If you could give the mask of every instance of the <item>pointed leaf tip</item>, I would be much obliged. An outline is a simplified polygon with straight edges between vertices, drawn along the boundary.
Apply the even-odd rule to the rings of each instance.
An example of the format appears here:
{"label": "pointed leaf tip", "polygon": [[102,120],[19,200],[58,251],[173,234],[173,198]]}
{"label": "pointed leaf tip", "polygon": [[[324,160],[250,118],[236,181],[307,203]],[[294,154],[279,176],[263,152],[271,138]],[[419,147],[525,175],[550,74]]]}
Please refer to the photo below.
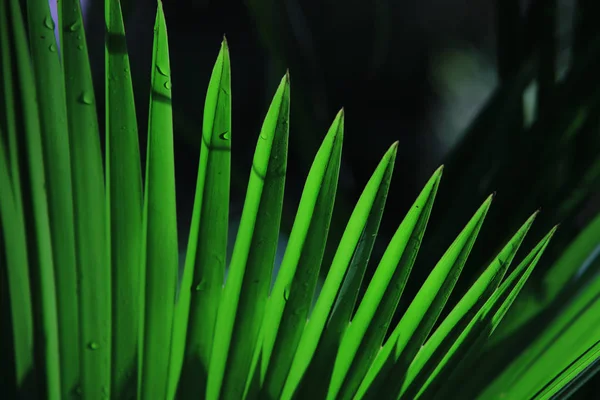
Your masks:
{"label": "pointed leaf tip", "polygon": [[335,118],[334,121],[337,121],[337,129],[335,130],[334,137],[337,139],[342,140],[344,135],[344,108],[342,108],[338,113]]}
{"label": "pointed leaf tip", "polygon": [[397,141],[393,143],[387,151],[386,154],[389,154],[394,160],[397,155],[398,147],[398,141]]}
{"label": "pointed leaf tip", "polygon": [[222,47],[227,48],[228,48],[228,43],[226,38],[226,34],[224,32],[222,42]]}
{"label": "pointed leaf tip", "polygon": [[291,80],[290,79],[290,75],[289,68],[286,68],[285,76],[287,81]]}

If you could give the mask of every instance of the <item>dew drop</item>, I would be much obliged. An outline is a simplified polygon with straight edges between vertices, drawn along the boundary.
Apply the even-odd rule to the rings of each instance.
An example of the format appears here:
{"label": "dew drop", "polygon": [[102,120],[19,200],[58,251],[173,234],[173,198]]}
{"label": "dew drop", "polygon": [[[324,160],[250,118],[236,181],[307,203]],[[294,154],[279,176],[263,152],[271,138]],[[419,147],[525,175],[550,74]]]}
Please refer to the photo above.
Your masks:
{"label": "dew drop", "polygon": [[75,32],[80,29],[80,25],[79,21],[76,21],[69,25],[68,30],[71,32]]}
{"label": "dew drop", "polygon": [[79,45],[78,44],[77,49],[81,51],[83,49],[83,45]]}
{"label": "dew drop", "polygon": [[130,68],[129,67],[125,67],[124,70],[124,72],[129,73],[130,72]]}
{"label": "dew drop", "polygon": [[49,47],[50,52],[54,52],[53,53],[57,51],[57,49],[56,45],[52,44]]}
{"label": "dew drop", "polygon": [[195,291],[203,291],[207,289],[207,284],[206,280],[203,279],[198,283],[194,286]]}
{"label": "dew drop", "polygon": [[164,76],[168,76],[168,74],[167,69],[162,67],[159,65],[157,65],[157,69],[160,74]]}
{"label": "dew drop", "polygon": [[79,99],[82,104],[90,105],[93,104],[93,97],[91,93],[86,91],[82,93]]}
{"label": "dew drop", "polygon": [[164,87],[168,90],[172,89],[171,88],[171,85],[170,81],[168,81],[164,83]]}
{"label": "dew drop", "polygon": [[100,346],[99,345],[97,342],[93,342],[93,341],[88,344],[88,348],[91,350],[98,350]]}
{"label": "dew drop", "polygon": [[261,139],[266,140],[268,138],[266,134],[266,133],[261,132],[260,137]]}
{"label": "dew drop", "polygon": [[224,132],[220,134],[219,133],[219,137],[221,140],[225,140],[225,141],[229,140],[229,131],[226,131]]}
{"label": "dew drop", "polygon": [[43,23],[46,28],[52,30],[54,30],[55,26],[54,20],[50,17],[46,17]]}
{"label": "dew drop", "polygon": [[287,302],[289,300],[290,290],[289,286],[284,289],[284,291],[283,296],[285,301]]}

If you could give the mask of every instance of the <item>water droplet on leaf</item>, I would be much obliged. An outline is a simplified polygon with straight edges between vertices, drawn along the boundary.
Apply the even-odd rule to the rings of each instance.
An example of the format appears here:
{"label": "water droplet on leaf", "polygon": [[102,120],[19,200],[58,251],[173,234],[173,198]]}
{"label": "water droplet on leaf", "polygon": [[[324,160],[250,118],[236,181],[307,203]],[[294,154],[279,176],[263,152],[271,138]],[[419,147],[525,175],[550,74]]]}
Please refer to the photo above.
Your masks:
{"label": "water droplet on leaf", "polygon": [[47,29],[54,30],[55,26],[55,24],[52,18],[50,17],[46,17],[44,20],[44,25]]}
{"label": "water droplet on leaf", "polygon": [[168,81],[164,83],[164,87],[168,90],[172,89],[171,88],[171,85],[170,81]]}
{"label": "water droplet on leaf", "polygon": [[206,290],[208,285],[206,281],[206,280],[203,279],[198,283],[194,286],[195,291],[202,291]]}
{"label": "water droplet on leaf", "polygon": [[93,342],[93,341],[88,344],[88,348],[91,350],[98,350],[100,346],[99,345],[97,342]]}
{"label": "water droplet on leaf", "polygon": [[220,134],[219,133],[219,138],[222,140],[229,140],[229,131],[226,131],[224,132]]}
{"label": "water droplet on leaf", "polygon": [[80,99],[79,99],[81,103],[88,105],[94,104],[93,103],[93,97],[91,93],[86,91],[81,94]]}
{"label": "water droplet on leaf", "polygon": [[57,50],[57,49],[56,45],[52,44],[49,46],[49,50],[52,52],[56,52]]}
{"label": "water droplet on leaf", "polygon": [[80,29],[80,25],[79,21],[76,21],[71,24],[70,24],[68,29],[70,32],[74,32]]}
{"label": "water droplet on leaf", "polygon": [[159,65],[157,65],[157,69],[160,74],[164,76],[168,76],[168,74],[167,69]]}

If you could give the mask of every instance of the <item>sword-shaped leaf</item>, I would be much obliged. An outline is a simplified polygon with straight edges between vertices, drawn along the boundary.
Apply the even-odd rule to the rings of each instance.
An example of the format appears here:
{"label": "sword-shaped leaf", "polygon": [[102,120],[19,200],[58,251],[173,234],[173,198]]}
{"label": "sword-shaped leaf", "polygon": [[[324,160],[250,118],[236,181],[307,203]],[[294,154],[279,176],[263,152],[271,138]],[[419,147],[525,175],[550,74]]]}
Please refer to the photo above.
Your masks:
{"label": "sword-shaped leaf", "polygon": [[340,165],[343,134],[343,109],[338,114],[331,126],[316,156],[307,179],[283,260],[274,286],[267,303],[263,329],[261,377],[262,386],[261,394],[273,398],[279,398],[288,373],[310,309],[325,248],[334,204]]}
{"label": "sword-shaped leaf", "polygon": [[428,340],[410,365],[402,390],[402,397],[412,398],[428,378],[431,373],[438,365],[475,315],[497,289],[535,219],[539,212],[535,212],[505,246],[445,319]]}
{"label": "sword-shaped leaf", "polygon": [[207,392],[207,398],[219,398],[219,392],[223,398],[242,398],[250,368],[264,314],[277,247],[282,209],[288,146],[290,99],[289,75],[286,73],[279,86],[264,121],[256,149],[243,211],[215,328],[215,336],[210,365]]}
{"label": "sword-shaped leaf", "polygon": [[229,52],[226,40],[224,38],[213,70],[207,92],[204,113],[201,148],[194,207],[183,275],[176,307],[173,340],[169,396],[174,395],[177,378],[182,370],[180,384],[182,392],[189,396],[204,396],[214,336],[214,328],[225,277],[229,205],[231,133],[231,78]]}
{"label": "sword-shaped leaf", "polygon": [[[411,362],[425,340],[442,310],[460,274],[478,234],[493,198],[492,194],[481,206],[432,271],[380,352],[359,387],[356,395],[371,398],[379,393],[394,392],[402,384],[404,376]],[[353,396],[356,394],[348,392],[346,396]]]}
{"label": "sword-shaped leaf", "polygon": [[62,5],[59,15],[62,42],[61,51],[64,71],[71,159],[76,249],[79,282],[79,318],[80,322],[79,345],[81,365],[81,396],[86,397],[98,397],[108,395],[111,382],[111,273],[107,237],[107,223],[105,187],[96,104],[80,2],[76,0],[66,0],[58,3]]}
{"label": "sword-shaped leaf", "polygon": [[352,322],[345,331],[335,361],[333,373],[327,396],[328,399],[337,397],[346,398],[356,391],[381,346],[417,256],[426,228],[436,195],[443,169],[441,166],[429,180],[394,235],[386,250]]}
{"label": "sword-shaped leaf", "polygon": [[168,46],[165,19],[161,2],[159,2],[155,21],[148,132],[147,163],[146,167],[143,218],[143,235],[141,300],[143,305],[142,327],[140,340],[141,356],[138,386],[138,396],[143,399],[166,398],[169,382],[171,337],[178,275],[178,250],[176,216],[172,110],[171,105],[171,82]]}
{"label": "sword-shaped leaf", "polygon": [[[112,374],[111,387],[113,395],[119,398],[131,397],[135,392],[135,383],[138,373],[138,349],[141,309],[142,304],[139,302],[141,286],[140,282],[142,241],[142,189],[141,166],[135,105],[121,5],[118,0],[106,0],[105,5],[106,35],[105,39],[106,151],[106,180],[109,240],[112,274],[112,291],[113,335],[111,366]],[[155,130],[149,140],[162,140],[155,136],[163,134]],[[157,167],[162,168],[156,159]],[[164,134],[171,132],[166,129]]]}

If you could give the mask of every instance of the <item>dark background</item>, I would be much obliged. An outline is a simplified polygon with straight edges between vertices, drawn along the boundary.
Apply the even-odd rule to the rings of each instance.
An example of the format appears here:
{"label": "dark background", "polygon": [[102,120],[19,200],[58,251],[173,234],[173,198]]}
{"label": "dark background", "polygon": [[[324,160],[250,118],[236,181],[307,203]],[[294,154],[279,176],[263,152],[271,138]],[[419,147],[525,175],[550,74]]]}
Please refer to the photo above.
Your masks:
{"label": "dark background", "polygon": [[[339,197],[330,242],[335,243],[355,202],[382,155],[393,142],[400,141],[393,182],[382,227],[382,235],[389,239],[424,184],[495,86],[494,51],[494,2],[490,0],[325,1],[315,0],[257,1],[166,0],[164,4],[170,42],[173,83],[173,97],[181,238],[186,237],[193,199],[204,96],[223,35],[228,39],[232,70],[233,140],[232,215],[239,215],[256,139],[272,95],[286,68],[290,70],[292,89],[290,150],[283,232],[289,232],[306,175],[319,145],[335,115],[341,107],[345,107],[345,138]],[[156,4],[151,0],[131,0],[123,3],[141,133],[146,129],[153,24]],[[103,105],[103,47],[102,4],[92,1],[87,10],[88,32],[98,104]],[[143,150],[145,139],[143,133],[140,137]]]}

